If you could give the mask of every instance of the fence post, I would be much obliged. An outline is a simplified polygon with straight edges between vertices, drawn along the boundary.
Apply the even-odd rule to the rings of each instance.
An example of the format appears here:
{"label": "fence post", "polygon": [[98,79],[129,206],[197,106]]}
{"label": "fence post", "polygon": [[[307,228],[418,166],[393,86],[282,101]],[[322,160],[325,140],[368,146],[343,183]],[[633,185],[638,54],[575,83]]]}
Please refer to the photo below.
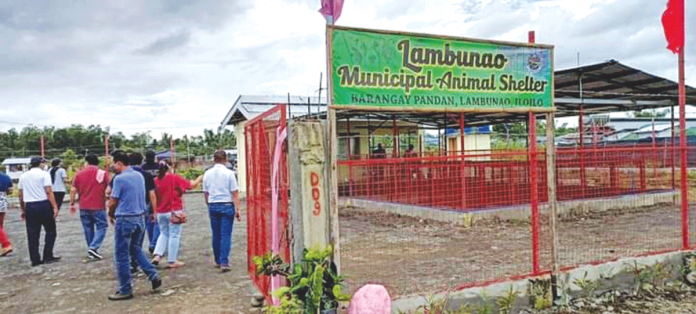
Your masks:
{"label": "fence post", "polygon": [[461,181],[461,205],[462,211],[466,209],[466,187],[465,164],[465,122],[464,117],[465,119],[464,113],[460,113],[459,121],[460,123],[460,137],[461,167],[460,171]]}
{"label": "fence post", "polygon": [[338,202],[338,165],[337,161],[338,155],[337,127],[336,110],[329,106],[327,119],[328,127],[328,134],[326,134],[328,141],[329,160],[328,167],[328,207],[330,231],[330,242],[333,247],[333,261],[336,265],[337,271],[340,275],[341,270],[340,255],[341,257],[340,242],[339,213]]}
{"label": "fence post", "polygon": [[41,157],[44,158],[45,158],[45,137],[43,132],[40,137],[40,149]]}
{"label": "fence post", "polygon": [[108,133],[104,133],[105,152],[105,168],[108,172],[109,166],[109,142],[108,144],[109,135]]}
{"label": "fence post", "polygon": [[532,230],[532,255],[533,273],[536,274],[540,273],[539,258],[539,220],[538,197],[537,174],[537,156],[536,133],[536,117],[534,112],[529,112],[529,145],[528,149],[529,163],[530,189],[531,214]]}
{"label": "fence post", "polygon": [[551,251],[552,273],[551,281],[552,283],[552,293],[554,297],[558,295],[557,284],[557,277],[559,272],[558,265],[558,244],[559,246],[557,231],[557,211],[556,168],[556,157],[555,136],[554,113],[546,113],[546,169],[548,193],[549,218],[551,233]]}
{"label": "fence post", "polygon": [[681,179],[680,183],[681,191],[682,230],[682,242],[683,249],[688,249],[690,245],[689,240],[689,215],[688,192],[688,181],[687,169],[688,165],[686,156],[687,156],[686,144],[688,136],[686,132],[685,106],[686,102],[685,94],[684,65],[684,50],[683,46],[678,55],[679,71],[679,97],[680,119],[680,166]]}
{"label": "fence post", "polygon": [[[351,132],[350,117],[347,117],[347,130],[348,138],[346,142],[347,142],[347,159],[348,161],[352,160],[351,152],[352,148],[352,137]],[[348,193],[349,197],[353,197],[353,171],[352,166],[349,162],[348,167],[349,176],[348,185]]]}
{"label": "fence post", "polygon": [[303,249],[316,246],[324,247],[330,242],[330,233],[326,199],[327,188],[325,172],[325,133],[322,125],[318,122],[293,122],[289,126],[288,141],[289,147],[288,161],[290,172],[290,183],[293,194],[291,200],[292,245],[293,259],[296,263],[301,261]]}
{"label": "fence post", "polygon": [[644,156],[640,161],[639,164],[639,168],[640,190],[641,192],[645,192],[647,187],[646,179],[646,175],[647,169],[646,171],[647,164]]}

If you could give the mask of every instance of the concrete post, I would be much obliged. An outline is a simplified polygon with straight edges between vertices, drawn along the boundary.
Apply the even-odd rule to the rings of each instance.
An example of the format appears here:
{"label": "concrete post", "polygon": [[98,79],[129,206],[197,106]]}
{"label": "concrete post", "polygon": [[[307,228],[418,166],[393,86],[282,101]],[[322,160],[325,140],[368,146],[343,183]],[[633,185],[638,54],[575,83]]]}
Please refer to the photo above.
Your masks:
{"label": "concrete post", "polygon": [[325,127],[319,122],[314,121],[308,122],[300,122],[294,121],[289,124],[288,129],[289,149],[288,160],[290,171],[290,188],[292,192],[290,206],[291,241],[293,262],[301,261],[303,248],[325,248],[330,242],[329,214],[327,204],[327,182],[325,174],[326,161],[325,156]]}

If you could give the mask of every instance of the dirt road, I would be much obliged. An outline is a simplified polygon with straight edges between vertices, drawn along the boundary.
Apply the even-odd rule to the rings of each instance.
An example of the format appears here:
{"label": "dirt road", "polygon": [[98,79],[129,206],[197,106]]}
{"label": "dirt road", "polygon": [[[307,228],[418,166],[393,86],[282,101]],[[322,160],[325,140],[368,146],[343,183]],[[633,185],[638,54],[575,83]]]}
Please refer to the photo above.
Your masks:
{"label": "dirt road", "polygon": [[151,292],[149,283],[145,277],[136,278],[134,286],[135,299],[116,302],[107,300],[108,294],[116,291],[116,283],[113,259],[113,226],[110,226],[102,249],[105,259],[99,262],[83,263],[86,253],[86,247],[79,216],[69,216],[66,202],[57,221],[58,236],[54,253],[63,257],[60,263],[30,267],[24,223],[19,217],[19,208],[11,209],[5,222],[5,228],[15,247],[13,256],[0,259],[0,313],[244,313],[249,313],[250,295],[250,283],[246,271],[246,221],[243,210],[242,223],[235,223],[231,258],[232,272],[223,274],[213,267],[209,221],[202,194],[187,194],[185,199],[189,220],[183,229],[180,259],[187,263],[185,267],[175,270],[160,270],[164,284],[157,293]]}

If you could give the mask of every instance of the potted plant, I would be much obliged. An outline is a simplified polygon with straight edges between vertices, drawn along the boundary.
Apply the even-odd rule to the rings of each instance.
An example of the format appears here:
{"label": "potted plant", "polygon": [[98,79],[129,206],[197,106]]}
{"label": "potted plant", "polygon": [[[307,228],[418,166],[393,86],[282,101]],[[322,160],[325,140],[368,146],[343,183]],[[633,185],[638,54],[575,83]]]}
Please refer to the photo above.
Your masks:
{"label": "potted plant", "polygon": [[[340,301],[349,301],[351,296],[341,293],[344,282],[344,277],[338,275],[336,265],[331,261],[332,247],[328,246],[325,250],[309,249],[304,249],[302,263],[296,263],[294,267],[284,262],[280,256],[267,253],[262,256],[257,256],[253,258],[256,268],[257,274],[271,276],[277,275],[286,277],[290,286],[280,288],[274,292],[275,296],[281,299],[281,307],[285,307],[284,313],[312,313],[331,314],[336,313]],[[272,313],[273,309],[268,310]]]}

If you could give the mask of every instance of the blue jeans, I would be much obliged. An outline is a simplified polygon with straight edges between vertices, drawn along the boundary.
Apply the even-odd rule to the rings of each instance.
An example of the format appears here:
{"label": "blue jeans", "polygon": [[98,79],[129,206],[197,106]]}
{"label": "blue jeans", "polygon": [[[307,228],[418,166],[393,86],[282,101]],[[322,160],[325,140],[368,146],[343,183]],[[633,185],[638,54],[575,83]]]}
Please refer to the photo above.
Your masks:
{"label": "blue jeans", "polygon": [[149,214],[145,216],[145,222],[147,231],[147,235],[149,240],[149,248],[153,250],[154,250],[155,247],[160,233],[160,229],[158,224],[157,221],[152,219],[152,215]]}
{"label": "blue jeans", "polygon": [[106,235],[108,226],[106,210],[80,210],[80,217],[82,224],[88,248],[96,251],[100,248]]}
{"label": "blue jeans", "polygon": [[156,215],[159,226],[161,232],[157,241],[157,244],[154,251],[154,255],[163,256],[164,252],[167,251],[167,260],[169,263],[173,263],[177,261],[180,245],[180,241],[182,228],[182,224],[171,224],[170,219],[172,213],[164,213]]}
{"label": "blue jeans", "polygon": [[212,246],[216,264],[223,266],[229,266],[229,255],[232,244],[232,235],[235,212],[235,208],[233,203],[211,203],[208,205],[212,232]]}
{"label": "blue jeans", "polygon": [[115,230],[114,253],[117,274],[119,283],[118,293],[123,295],[132,294],[131,277],[131,260],[135,261],[148,276],[148,279],[151,281],[159,277],[155,268],[142,251],[142,241],[145,230],[144,220],[142,215],[136,216],[121,216],[116,218]]}

